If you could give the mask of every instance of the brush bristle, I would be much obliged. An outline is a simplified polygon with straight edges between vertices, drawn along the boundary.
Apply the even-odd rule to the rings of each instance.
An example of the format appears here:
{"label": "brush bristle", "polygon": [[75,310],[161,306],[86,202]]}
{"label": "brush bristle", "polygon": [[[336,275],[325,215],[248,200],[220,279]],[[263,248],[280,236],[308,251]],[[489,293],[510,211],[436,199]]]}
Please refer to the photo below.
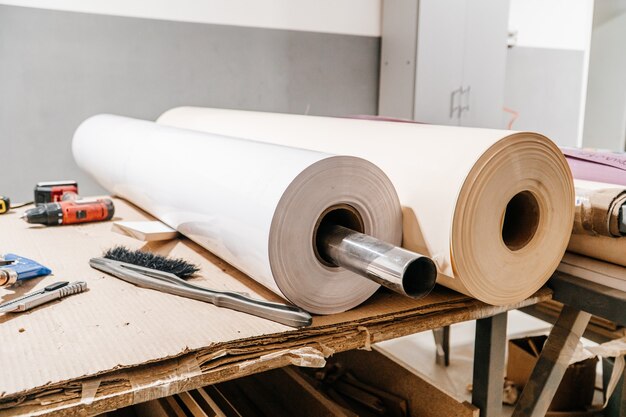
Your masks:
{"label": "brush bristle", "polygon": [[145,252],[140,250],[131,250],[123,246],[117,246],[104,253],[103,257],[109,259],[132,264],[148,268],[171,273],[183,279],[189,278],[195,273],[199,271],[199,267],[180,258],[175,259],[166,257],[149,252]]}

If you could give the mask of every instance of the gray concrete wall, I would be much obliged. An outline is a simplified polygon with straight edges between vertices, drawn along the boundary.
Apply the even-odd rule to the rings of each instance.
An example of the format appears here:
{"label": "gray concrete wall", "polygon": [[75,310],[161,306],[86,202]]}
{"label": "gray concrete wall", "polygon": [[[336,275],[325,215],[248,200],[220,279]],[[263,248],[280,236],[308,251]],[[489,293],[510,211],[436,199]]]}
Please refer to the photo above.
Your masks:
{"label": "gray concrete wall", "polygon": [[0,179],[0,192],[18,201],[32,198],[32,188],[38,180],[77,179],[84,195],[102,192],[93,182],[82,174],[74,164],[70,148],[73,132],[81,121],[94,114],[108,113],[153,120],[166,109],[181,105],[191,105],[323,115],[377,114],[380,39],[376,37],[344,35],[178,22],[56,11],[0,5],[0,153],[3,163]]}

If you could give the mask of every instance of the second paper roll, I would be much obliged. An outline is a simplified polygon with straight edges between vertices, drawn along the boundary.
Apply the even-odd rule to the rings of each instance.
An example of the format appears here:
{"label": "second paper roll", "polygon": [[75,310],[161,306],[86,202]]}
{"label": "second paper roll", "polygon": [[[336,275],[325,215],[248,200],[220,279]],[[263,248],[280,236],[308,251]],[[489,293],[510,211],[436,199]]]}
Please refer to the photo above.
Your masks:
{"label": "second paper roll", "polygon": [[404,248],[433,257],[440,268],[439,283],[492,304],[501,305],[517,302],[529,296],[543,285],[554,271],[565,251],[572,227],[574,212],[574,189],[570,171],[563,155],[557,146],[544,136],[535,133],[334,118],[204,108],[182,107],[165,112],[158,120],[160,124],[254,139],[261,141],[365,158],[383,169],[395,186],[404,209]]}
{"label": "second paper roll", "polygon": [[270,289],[310,312],[324,314],[345,311],[363,302],[377,290],[379,285],[344,269],[321,263],[314,247],[316,229],[326,216],[334,216],[353,228],[394,245],[401,244],[402,213],[394,187],[382,171],[364,159],[348,156],[341,156],[162,126],[150,122],[109,115],[98,115],[83,122],[74,135],[73,150],[76,162],[107,190],[132,202],[233,265]]}

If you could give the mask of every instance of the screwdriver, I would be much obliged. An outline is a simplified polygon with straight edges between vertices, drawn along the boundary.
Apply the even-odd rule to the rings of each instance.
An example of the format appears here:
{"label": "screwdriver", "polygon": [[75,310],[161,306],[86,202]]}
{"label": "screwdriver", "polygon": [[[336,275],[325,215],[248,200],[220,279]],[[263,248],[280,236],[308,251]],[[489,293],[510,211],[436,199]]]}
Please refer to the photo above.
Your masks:
{"label": "screwdriver", "polygon": [[49,225],[65,225],[110,220],[113,216],[115,211],[113,201],[105,198],[106,199],[88,200],[72,200],[43,204],[31,209],[27,210],[22,217],[26,222],[31,223]]}

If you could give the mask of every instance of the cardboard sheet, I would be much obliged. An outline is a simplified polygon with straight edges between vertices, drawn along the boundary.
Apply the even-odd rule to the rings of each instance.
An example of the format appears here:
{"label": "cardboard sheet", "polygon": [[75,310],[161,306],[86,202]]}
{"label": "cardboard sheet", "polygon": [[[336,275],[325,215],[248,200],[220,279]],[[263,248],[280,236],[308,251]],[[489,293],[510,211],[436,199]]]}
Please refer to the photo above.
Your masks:
{"label": "cardboard sheet", "polygon": [[[59,280],[85,280],[90,291],[39,308],[28,313],[0,315],[0,370],[0,393],[6,395],[50,383],[162,358],[175,356],[187,350],[207,346],[219,341],[250,337],[292,329],[276,323],[197,301],[139,288],[91,268],[87,261],[118,243],[133,248],[153,248],[161,253],[184,258],[202,266],[202,284],[212,288],[247,292],[278,301],[278,297],[258,285],[250,287],[249,280],[226,264],[181,241],[146,244],[110,231],[111,223],[93,223],[82,226],[47,227],[30,225],[17,218],[21,210],[1,217],[0,252],[13,252],[36,259],[51,267],[54,275],[41,280],[30,280],[19,288],[0,289],[0,299],[6,301]],[[145,215],[120,200],[116,200],[116,220],[147,220]]]}
{"label": "cardboard sheet", "polygon": [[[93,414],[252,373],[306,360],[307,356],[319,358],[314,350],[325,356],[337,351],[359,348],[375,342],[466,320],[489,316],[515,307],[533,304],[550,298],[550,292],[545,290],[518,304],[504,307],[493,307],[445,289],[437,289],[425,299],[415,301],[382,290],[360,307],[338,315],[315,317],[313,327],[297,330],[245,314],[192,300],[137,287],[90,268],[88,259],[119,243],[134,248],[144,247],[162,254],[185,258],[202,266],[200,276],[193,282],[212,288],[240,291],[278,302],[279,297],[189,240],[144,243],[110,231],[111,222],[49,228],[25,223],[19,217],[24,209],[18,209],[0,217],[0,252],[14,252],[40,261],[53,269],[53,276],[30,281],[21,287],[0,290],[0,299],[6,301],[59,280],[85,280],[90,288],[88,292],[42,306],[25,314],[0,316],[0,415],[30,415],[52,409],[58,415]],[[122,200],[116,199],[116,220],[141,221],[154,219]]]}
{"label": "cardboard sheet", "polygon": [[439,267],[439,283],[492,304],[506,304],[523,299],[541,287],[555,270],[566,248],[573,222],[574,206],[574,189],[570,171],[563,155],[557,146],[545,137],[535,133],[389,122],[201,108],[183,107],[167,111],[157,121],[161,124],[338,154],[358,156],[369,160],[384,170],[395,186],[403,206],[404,224],[403,244],[406,248],[432,257]]}

